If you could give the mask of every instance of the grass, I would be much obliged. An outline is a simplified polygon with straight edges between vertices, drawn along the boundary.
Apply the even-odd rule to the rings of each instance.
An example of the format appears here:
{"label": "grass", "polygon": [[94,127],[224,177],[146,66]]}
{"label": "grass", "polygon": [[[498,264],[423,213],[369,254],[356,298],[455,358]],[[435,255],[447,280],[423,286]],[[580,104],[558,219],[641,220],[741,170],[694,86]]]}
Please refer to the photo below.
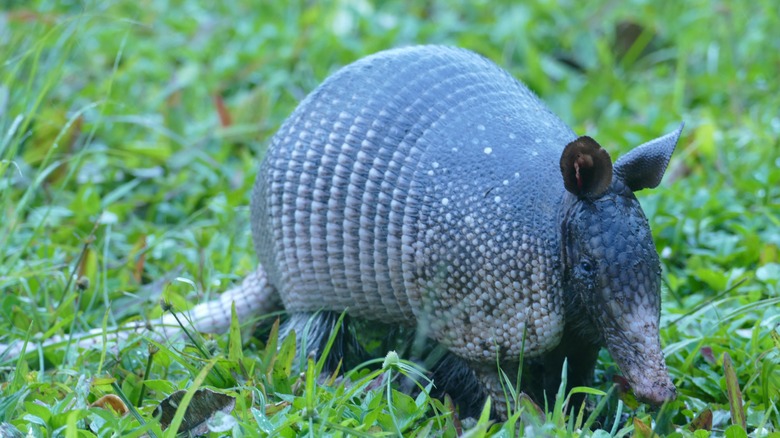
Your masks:
{"label": "grass", "polygon": [[[160,293],[180,308],[210,299],[252,270],[256,262],[248,232],[248,200],[257,164],[269,137],[304,95],[339,66],[384,48],[415,43],[447,43],[482,52],[531,86],[577,132],[595,136],[614,156],[685,121],[686,128],[662,187],[640,195],[664,263],[663,344],[680,398],[657,411],[612,397],[589,396],[603,407],[594,423],[550,405],[545,421],[525,414],[519,424],[490,425],[485,418],[462,426],[453,421],[442,402],[401,394],[390,387],[391,375],[414,372],[414,366],[390,358],[379,370],[357,369],[346,379],[293,372],[289,340],[279,348],[273,336],[254,337],[235,329],[206,343],[207,358],[194,350],[132,339],[119,347],[79,352],[66,342],[19,361],[4,360],[0,369],[0,419],[33,436],[167,436],[151,413],[163,398],[179,389],[214,388],[235,397],[235,409],[215,429],[238,436],[357,435],[452,436],[463,426],[468,436],[511,435],[513,430],[560,435],[778,436],[780,432],[780,139],[780,82],[780,17],[773,2],[664,1],[584,2],[435,1],[424,7],[400,2],[331,1],[315,2],[228,2],[214,7],[190,0],[171,2],[11,1],[0,14],[0,313],[0,343],[43,333],[43,338],[160,316]],[[125,417],[89,405],[108,393],[124,395],[133,412]],[[602,353],[595,387],[608,392],[617,367]]]}

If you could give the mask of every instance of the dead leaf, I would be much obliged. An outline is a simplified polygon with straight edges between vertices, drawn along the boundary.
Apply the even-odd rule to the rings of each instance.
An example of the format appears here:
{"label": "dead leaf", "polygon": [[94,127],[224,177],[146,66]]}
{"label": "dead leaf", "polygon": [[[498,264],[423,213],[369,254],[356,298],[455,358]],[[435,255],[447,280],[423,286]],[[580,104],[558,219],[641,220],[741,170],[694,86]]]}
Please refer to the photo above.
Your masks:
{"label": "dead leaf", "polygon": [[727,392],[731,414],[733,424],[741,426],[746,431],[746,419],[743,407],[742,395],[734,366],[730,355],[726,352],[724,352],[723,361],[723,368],[726,382]]}
{"label": "dead leaf", "polygon": [[128,409],[124,402],[117,396],[113,394],[108,394],[103,396],[91,404],[90,407],[96,407],[104,409],[108,409],[109,408],[121,416],[123,416],[128,413]]}
{"label": "dead leaf", "polygon": [[232,118],[222,96],[217,92],[213,97],[214,103],[219,117],[220,123],[222,127],[228,127],[232,125]]}
{"label": "dead leaf", "polygon": [[[188,432],[193,435],[199,435],[209,433],[207,422],[215,417],[217,413],[229,414],[235,406],[235,397],[230,396],[207,389],[201,388],[195,392],[186,412],[178,433]],[[173,393],[160,403],[154,412],[155,417],[159,416],[161,425],[165,430],[169,427],[175,415],[180,403],[187,391],[181,390]]]}
{"label": "dead leaf", "polygon": [[634,432],[635,432],[634,437],[639,438],[654,438],[658,436],[653,432],[652,428],[637,418],[635,417],[633,418]]}
{"label": "dead leaf", "polygon": [[704,411],[700,412],[697,416],[691,423],[687,428],[691,431],[702,430],[711,431],[712,429],[713,415],[711,409],[705,409]]}

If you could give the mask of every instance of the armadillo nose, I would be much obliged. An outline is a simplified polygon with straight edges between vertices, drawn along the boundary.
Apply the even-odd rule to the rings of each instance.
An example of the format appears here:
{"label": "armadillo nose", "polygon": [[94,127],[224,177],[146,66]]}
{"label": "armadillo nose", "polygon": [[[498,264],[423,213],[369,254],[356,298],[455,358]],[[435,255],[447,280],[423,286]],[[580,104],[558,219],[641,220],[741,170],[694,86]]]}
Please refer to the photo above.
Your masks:
{"label": "armadillo nose", "polygon": [[675,386],[669,381],[667,382],[657,382],[649,388],[644,388],[644,391],[635,389],[635,394],[640,401],[656,406],[659,406],[666,402],[673,401],[677,395]]}

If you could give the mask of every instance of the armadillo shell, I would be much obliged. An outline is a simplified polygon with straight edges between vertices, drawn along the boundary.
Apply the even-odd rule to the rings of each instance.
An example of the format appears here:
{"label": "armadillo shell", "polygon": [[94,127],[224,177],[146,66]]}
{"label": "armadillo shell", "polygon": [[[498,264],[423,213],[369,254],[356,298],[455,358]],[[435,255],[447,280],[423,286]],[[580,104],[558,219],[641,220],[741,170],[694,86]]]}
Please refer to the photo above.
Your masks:
{"label": "armadillo shell", "polygon": [[252,230],[258,256],[289,312],[348,309],[353,316],[395,324],[424,327],[428,335],[449,345],[452,351],[466,358],[480,359],[499,350],[501,354],[518,355],[526,331],[526,353],[541,353],[558,343],[564,325],[559,273],[560,233],[557,218],[563,187],[559,166],[562,148],[577,136],[527,88],[489,60],[466,50],[437,46],[421,46],[380,52],[342,68],[315,90],[297,108],[274,137],[260,169],[252,199]]}

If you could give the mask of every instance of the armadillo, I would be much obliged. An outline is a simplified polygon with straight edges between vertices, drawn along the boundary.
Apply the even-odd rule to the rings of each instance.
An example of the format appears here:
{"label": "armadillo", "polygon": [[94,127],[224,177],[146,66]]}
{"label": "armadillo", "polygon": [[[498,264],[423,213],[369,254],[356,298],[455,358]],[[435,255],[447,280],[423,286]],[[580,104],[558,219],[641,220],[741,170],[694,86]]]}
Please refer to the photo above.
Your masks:
{"label": "armadillo", "polygon": [[466,50],[436,46],[422,46],[380,52],[340,69],[309,95],[277,132],[261,165],[252,198],[251,223],[256,252],[269,282],[289,313],[309,315],[319,311],[346,311],[354,318],[412,327],[441,344],[471,368],[489,396],[502,393],[496,360],[510,368],[522,354],[536,363],[544,363],[545,356],[566,357],[569,348],[576,368],[592,371],[599,345],[605,345],[639,398],[657,404],[675,397],[659,341],[661,270],[648,223],[633,192],[659,185],[681,130],[635,148],[613,165],[608,153],[589,137],[578,137],[527,88],[489,60]]}
{"label": "armadillo", "polygon": [[633,192],[659,185],[683,127],[636,147],[613,163],[608,153],[591,137],[577,135],[545,106],[527,87],[488,59],[467,50],[440,46],[419,46],[381,51],[341,68],[305,98],[272,139],[259,171],[251,201],[251,228],[260,268],[218,301],[195,308],[196,328],[221,330],[229,323],[230,303],[235,301],[241,319],[282,307],[291,315],[288,329],[302,330],[304,321],[326,324],[316,316],[346,311],[350,318],[409,328],[447,348],[451,361],[476,380],[479,396],[504,397],[497,363],[507,370],[516,369],[522,354],[533,373],[522,376],[531,392],[557,389],[562,365],[568,357],[570,385],[590,381],[600,347],[605,345],[638,398],[656,405],[676,397],[665,363],[659,335],[661,269],[648,223]]}

